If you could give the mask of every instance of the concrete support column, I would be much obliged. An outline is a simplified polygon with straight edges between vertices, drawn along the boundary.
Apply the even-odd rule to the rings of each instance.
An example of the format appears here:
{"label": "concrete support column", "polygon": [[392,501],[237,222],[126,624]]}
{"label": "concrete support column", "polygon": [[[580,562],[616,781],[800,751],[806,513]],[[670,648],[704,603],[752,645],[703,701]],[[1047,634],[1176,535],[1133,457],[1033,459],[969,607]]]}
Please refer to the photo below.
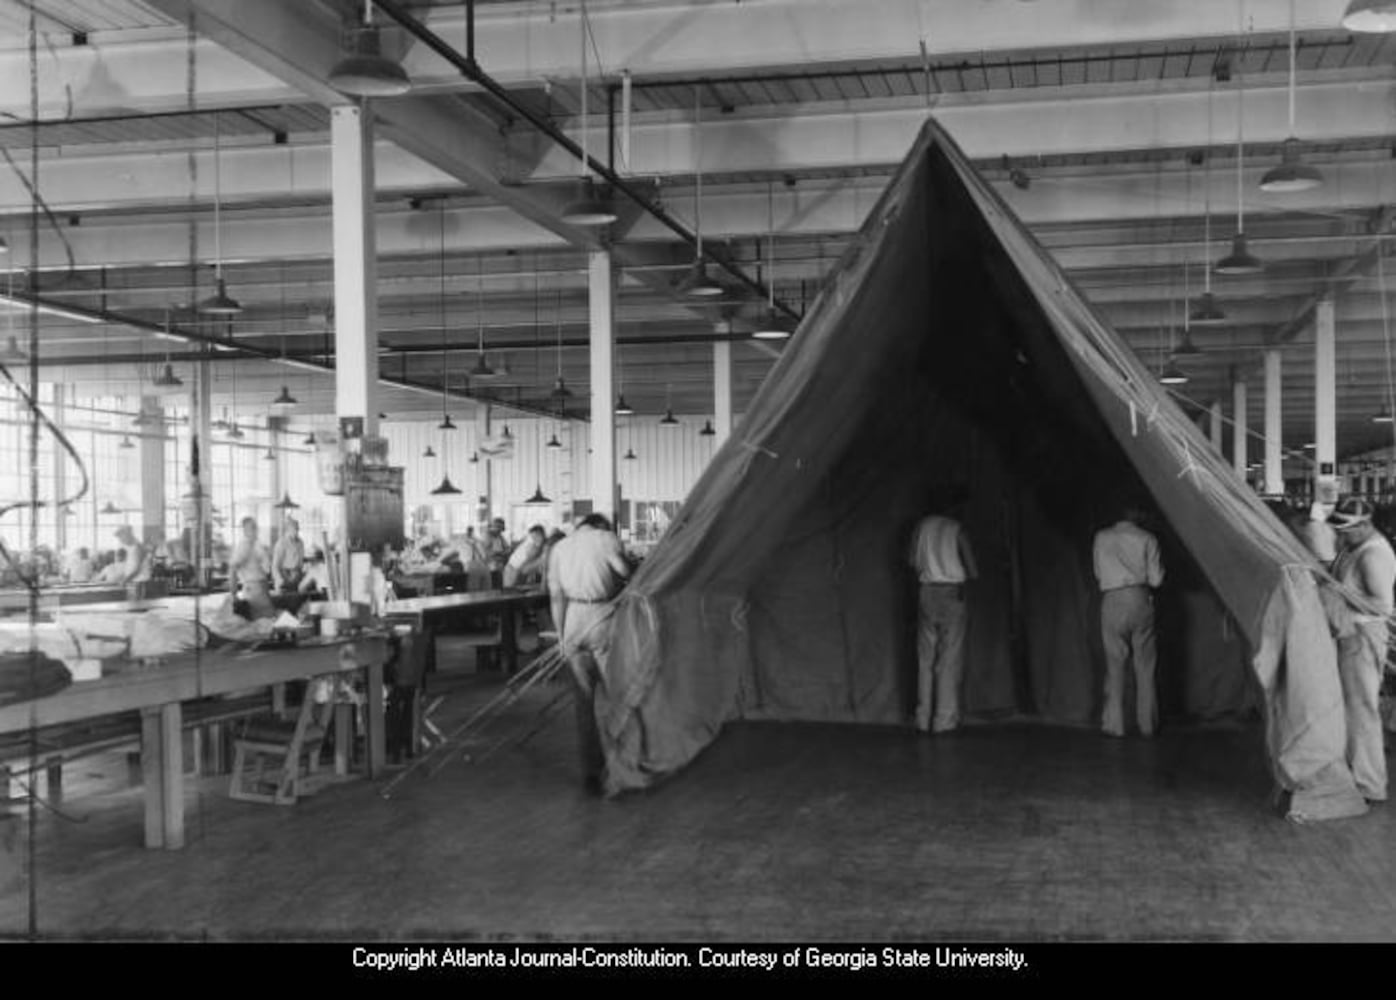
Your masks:
{"label": "concrete support column", "polygon": [[714,376],[714,429],[716,433],[714,445],[720,447],[731,435],[733,423],[732,400],[732,366],[730,341],[718,341],[713,344]]}
{"label": "concrete support column", "polygon": [[143,542],[155,543],[163,539],[165,524],[165,430],[164,411],[159,397],[141,397],[140,410],[143,420],[138,438],[139,446],[142,521],[141,536]]}
{"label": "concrete support column", "polygon": [[1233,436],[1232,459],[1233,468],[1242,479],[1246,479],[1248,470],[1247,439],[1247,387],[1244,379],[1233,373],[1232,380],[1233,402]]}
{"label": "concrete support column", "polygon": [[618,514],[616,498],[617,493],[616,446],[614,403],[614,308],[615,280],[612,259],[607,251],[594,251],[589,254],[590,365],[591,421],[591,479],[594,510],[616,521]]}
{"label": "concrete support column", "polygon": [[[341,418],[362,417],[363,433],[370,436],[378,434],[376,387],[378,377],[376,249],[375,244],[373,133],[371,112],[359,104],[331,108],[333,246],[335,294],[335,348],[336,414]],[[371,564],[370,553],[347,553],[351,600],[370,601],[367,588]],[[344,536],[347,540],[347,509],[343,510]]]}
{"label": "concrete support column", "polygon": [[1318,302],[1315,312],[1315,463],[1315,497],[1325,502],[1337,501],[1338,483],[1336,473],[1336,331],[1334,304],[1330,298]]}
{"label": "concrete support column", "polygon": [[[492,460],[483,457],[477,449],[476,477],[478,497],[477,516],[477,532],[483,542],[488,521],[495,515],[493,489]],[[475,412],[475,437],[477,442],[485,442],[492,434],[493,418],[492,407],[488,404],[477,404]]]}
{"label": "concrete support column", "polygon": [[1265,392],[1264,457],[1264,493],[1269,496],[1278,497],[1284,494],[1282,438],[1282,356],[1280,350],[1268,350],[1264,357]]}
{"label": "concrete support column", "polygon": [[1218,453],[1222,453],[1223,445],[1223,415],[1222,404],[1220,400],[1214,400],[1210,406],[1209,427],[1211,443]]}

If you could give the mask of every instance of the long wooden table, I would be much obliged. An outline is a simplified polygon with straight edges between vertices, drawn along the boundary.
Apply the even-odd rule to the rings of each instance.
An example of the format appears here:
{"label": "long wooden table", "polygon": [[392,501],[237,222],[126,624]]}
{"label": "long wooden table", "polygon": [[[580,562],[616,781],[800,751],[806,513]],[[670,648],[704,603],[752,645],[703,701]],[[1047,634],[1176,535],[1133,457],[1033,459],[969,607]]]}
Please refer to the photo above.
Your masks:
{"label": "long wooden table", "polygon": [[386,766],[382,669],[389,655],[388,639],[380,634],[352,638],[307,640],[295,646],[255,649],[227,647],[170,657],[157,666],[137,667],[99,679],[79,682],[50,697],[0,706],[0,733],[22,732],[31,728],[78,721],[139,709],[142,716],[142,765],[145,781],[145,846],[152,848],[178,849],[184,845],[184,817],[182,703],[196,699],[272,686],[325,674],[366,671],[367,766],[370,778],[382,774]]}
{"label": "long wooden table", "polygon": [[525,589],[506,589],[447,594],[424,597],[401,599],[385,604],[382,609],[384,616],[413,618],[419,630],[434,630],[453,619],[497,613],[501,615],[501,651],[507,671],[511,673],[518,669],[518,654],[517,633],[519,612],[531,608],[547,607],[549,598],[545,588],[533,587]]}
{"label": "long wooden table", "polygon": [[[56,608],[124,600],[127,595],[127,587],[107,584],[89,585],[58,585],[42,587],[38,596],[37,605],[41,613],[50,614]],[[0,589],[0,614],[26,614],[29,608],[30,594],[26,589]]]}

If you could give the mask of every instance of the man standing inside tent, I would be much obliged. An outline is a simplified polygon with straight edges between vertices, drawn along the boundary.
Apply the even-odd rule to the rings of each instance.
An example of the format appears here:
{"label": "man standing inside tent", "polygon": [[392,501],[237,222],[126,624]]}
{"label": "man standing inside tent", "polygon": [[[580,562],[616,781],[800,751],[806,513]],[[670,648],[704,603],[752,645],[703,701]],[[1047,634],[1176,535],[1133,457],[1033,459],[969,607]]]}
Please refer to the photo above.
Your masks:
{"label": "man standing inside tent", "polygon": [[958,728],[966,630],[965,584],[977,576],[976,564],[967,535],[959,518],[965,500],[963,492],[956,490],[942,507],[943,512],[926,516],[918,523],[912,539],[910,562],[918,578],[918,680],[915,724],[918,731],[944,733]]}
{"label": "man standing inside tent", "polygon": [[1352,615],[1354,626],[1350,633],[1338,635],[1338,662],[1347,726],[1347,758],[1358,789],[1369,802],[1386,801],[1387,779],[1379,701],[1389,637],[1388,616],[1393,612],[1393,590],[1396,586],[1396,555],[1387,539],[1372,525],[1372,506],[1359,498],[1348,498],[1339,503],[1331,516],[1341,550],[1332,568],[1335,578],[1358,595],[1366,606]]}
{"label": "man standing inside tent", "polygon": [[592,513],[582,520],[576,531],[554,544],[548,556],[547,575],[551,611],[563,653],[567,656],[574,687],[579,746],[586,789],[596,795],[603,791],[605,758],[595,717],[594,697],[597,686],[605,684],[613,611],[611,603],[631,572],[620,543],[606,517]]}
{"label": "man standing inside tent", "polygon": [[1124,736],[1124,682],[1126,661],[1132,659],[1136,690],[1136,718],[1140,734],[1150,738],[1157,727],[1155,676],[1157,658],[1152,590],[1162,586],[1163,574],[1157,539],[1143,527],[1144,515],[1140,508],[1129,504],[1116,524],[1096,532],[1093,549],[1094,572],[1102,593],[1101,620],[1106,666],[1102,728],[1108,736]]}

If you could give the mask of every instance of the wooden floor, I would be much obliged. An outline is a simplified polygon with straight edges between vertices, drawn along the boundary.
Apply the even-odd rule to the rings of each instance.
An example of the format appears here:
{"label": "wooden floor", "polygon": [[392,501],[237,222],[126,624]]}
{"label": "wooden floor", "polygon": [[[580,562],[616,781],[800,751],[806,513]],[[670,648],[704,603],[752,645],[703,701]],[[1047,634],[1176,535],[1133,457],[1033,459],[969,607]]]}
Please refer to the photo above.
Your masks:
{"label": "wooden floor", "polygon": [[[63,816],[42,812],[37,827],[37,933],[60,938],[574,939],[652,941],[1028,941],[1059,940],[1396,941],[1396,821],[1389,806],[1360,819],[1300,827],[1278,818],[1268,809],[1269,781],[1255,730],[1173,728],[1155,742],[1106,740],[1090,732],[1028,725],[971,728],[942,739],[882,727],[752,724],[733,727],[689,770],[660,789],[610,802],[586,796],[577,781],[569,710],[521,744],[405,782],[390,800],[364,781],[339,784],[289,809],[232,802],[223,779],[191,782],[188,847],[179,853],[143,850],[139,791],[120,787],[125,761],[75,763]],[[22,867],[26,818],[21,809],[0,818],[0,937],[27,935],[29,886]],[[498,683],[470,677],[451,686],[442,721],[460,720]],[[517,704],[499,723],[499,736],[534,729],[553,688]]]}

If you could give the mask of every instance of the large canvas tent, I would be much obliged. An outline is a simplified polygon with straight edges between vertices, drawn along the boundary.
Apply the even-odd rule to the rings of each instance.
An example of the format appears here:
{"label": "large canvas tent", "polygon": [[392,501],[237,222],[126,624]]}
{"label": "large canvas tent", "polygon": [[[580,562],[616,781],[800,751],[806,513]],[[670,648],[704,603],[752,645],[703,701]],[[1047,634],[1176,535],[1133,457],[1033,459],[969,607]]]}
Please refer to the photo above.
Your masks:
{"label": "large canvas tent", "polygon": [[732,436],[716,454],[663,539],[618,601],[606,691],[598,707],[612,792],[643,787],[687,764],[732,719],[763,719],[908,724],[915,690],[914,591],[905,557],[908,535],[938,489],[953,484],[970,495],[966,521],[982,570],[972,590],[964,702],[967,713],[987,718],[1028,716],[1065,724],[1096,724],[1103,667],[1090,542],[1126,497],[1146,498],[1158,513],[1169,577],[1161,601],[1161,687],[1173,712],[1200,716],[1262,710],[1273,772],[1295,818],[1331,818],[1365,811],[1344,758],[1343,702],[1321,589],[1330,586],[1305,550],[1237,477],[1141,362],[1091,308],[942,129],[930,121]]}

